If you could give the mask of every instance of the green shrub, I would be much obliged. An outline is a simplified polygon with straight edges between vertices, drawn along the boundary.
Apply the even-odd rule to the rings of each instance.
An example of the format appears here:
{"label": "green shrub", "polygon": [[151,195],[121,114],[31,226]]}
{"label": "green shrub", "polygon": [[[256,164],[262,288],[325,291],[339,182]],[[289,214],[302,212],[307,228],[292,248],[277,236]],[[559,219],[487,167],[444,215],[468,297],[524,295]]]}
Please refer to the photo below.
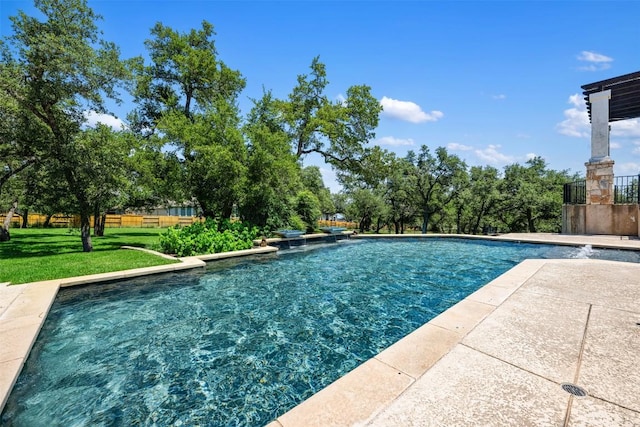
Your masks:
{"label": "green shrub", "polygon": [[311,191],[305,190],[297,194],[296,212],[305,223],[307,232],[313,232],[317,227],[318,220],[321,216],[320,203],[315,195]]}
{"label": "green shrub", "polygon": [[178,226],[168,229],[159,236],[160,244],[162,252],[181,256],[188,256],[232,251],[246,249],[250,249],[253,245],[253,240],[257,237],[259,232],[257,228],[249,224],[238,221],[234,222],[226,220],[219,222],[208,218],[204,223],[195,223],[189,226],[181,228]]}
{"label": "green shrub", "polygon": [[295,230],[306,230],[306,225],[304,221],[297,215],[293,215],[289,218],[288,225],[289,223],[289,228]]}

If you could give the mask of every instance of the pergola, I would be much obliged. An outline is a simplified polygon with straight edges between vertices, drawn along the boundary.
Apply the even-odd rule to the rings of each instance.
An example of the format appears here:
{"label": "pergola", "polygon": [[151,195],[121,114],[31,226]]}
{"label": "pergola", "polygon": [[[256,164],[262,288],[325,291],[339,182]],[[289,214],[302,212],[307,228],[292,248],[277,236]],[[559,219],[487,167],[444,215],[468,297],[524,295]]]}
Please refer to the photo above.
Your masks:
{"label": "pergola", "polygon": [[[572,188],[565,188],[565,204],[563,208],[563,233],[582,234],[631,235],[640,236],[640,224],[637,219],[640,215],[640,197],[638,193],[638,177],[615,177],[613,167],[615,162],[610,157],[610,122],[640,118],[640,71],[628,74],[584,85],[582,87],[591,124],[591,157],[586,164],[586,177],[581,186],[577,185]],[[616,178],[632,178],[617,185]],[[618,195],[622,195],[620,204],[616,202]],[[576,200],[581,199],[577,203],[571,201],[574,196]]]}
{"label": "pergola", "polygon": [[590,95],[609,90],[611,90],[609,102],[609,114],[608,121],[612,122],[640,117],[640,71],[581,86],[586,101],[590,119],[592,119],[592,106],[590,100]]}

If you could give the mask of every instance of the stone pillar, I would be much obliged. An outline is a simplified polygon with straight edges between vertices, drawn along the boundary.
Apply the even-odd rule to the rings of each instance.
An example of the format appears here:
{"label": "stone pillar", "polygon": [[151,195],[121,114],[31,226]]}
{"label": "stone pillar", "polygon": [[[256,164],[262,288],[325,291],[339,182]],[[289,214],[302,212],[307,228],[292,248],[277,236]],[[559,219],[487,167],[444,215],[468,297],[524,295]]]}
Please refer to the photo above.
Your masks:
{"label": "stone pillar", "polygon": [[610,146],[609,135],[609,101],[611,97],[611,90],[607,90],[588,95],[591,106],[591,154],[590,163],[605,160],[609,160],[609,150]]}
{"label": "stone pillar", "polygon": [[610,205],[614,204],[614,177],[613,170],[614,160],[604,160],[606,161],[588,162],[585,164],[586,168],[586,205]]}

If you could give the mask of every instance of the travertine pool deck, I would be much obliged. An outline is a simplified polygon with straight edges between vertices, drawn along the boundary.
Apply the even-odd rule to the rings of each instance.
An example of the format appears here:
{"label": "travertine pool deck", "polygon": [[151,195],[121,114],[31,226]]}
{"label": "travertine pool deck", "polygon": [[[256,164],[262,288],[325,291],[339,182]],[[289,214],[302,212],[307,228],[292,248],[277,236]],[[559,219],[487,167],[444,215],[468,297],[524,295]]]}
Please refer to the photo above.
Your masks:
{"label": "travertine pool deck", "polygon": [[[438,426],[469,425],[640,426],[640,264],[593,260],[527,260],[515,267],[271,423],[268,427],[313,426]],[[9,287],[0,285],[0,402],[3,406],[62,282],[58,280]],[[542,242],[640,250],[640,240],[608,236],[518,235],[497,236],[491,239]],[[564,383],[573,383],[587,390],[587,397],[574,397],[560,387]],[[193,266],[203,261],[191,259]]]}

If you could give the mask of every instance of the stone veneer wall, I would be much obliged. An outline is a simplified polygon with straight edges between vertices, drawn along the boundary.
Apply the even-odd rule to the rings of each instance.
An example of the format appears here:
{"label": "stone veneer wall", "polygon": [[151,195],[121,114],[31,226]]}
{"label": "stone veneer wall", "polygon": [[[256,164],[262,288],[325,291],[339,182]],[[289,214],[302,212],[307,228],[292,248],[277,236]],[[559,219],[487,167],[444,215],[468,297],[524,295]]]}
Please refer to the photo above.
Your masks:
{"label": "stone veneer wall", "polygon": [[607,161],[589,162],[585,164],[586,168],[586,187],[587,205],[610,205],[614,203],[613,186],[614,178],[613,169],[614,161],[608,159]]}

